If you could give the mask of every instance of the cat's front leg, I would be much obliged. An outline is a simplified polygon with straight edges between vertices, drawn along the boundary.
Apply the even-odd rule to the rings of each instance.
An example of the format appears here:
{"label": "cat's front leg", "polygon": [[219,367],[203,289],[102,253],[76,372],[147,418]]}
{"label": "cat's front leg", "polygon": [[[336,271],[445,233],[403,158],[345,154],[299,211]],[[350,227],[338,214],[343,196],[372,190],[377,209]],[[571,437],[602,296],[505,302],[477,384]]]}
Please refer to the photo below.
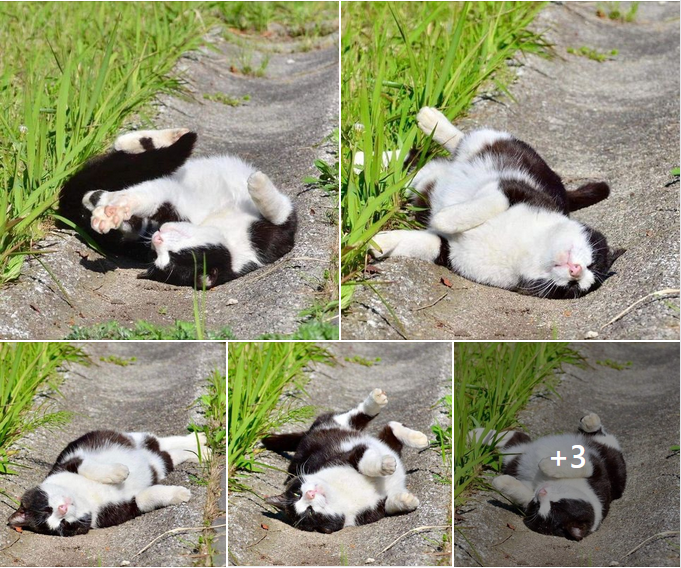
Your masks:
{"label": "cat's front leg", "polygon": [[445,235],[452,235],[464,232],[480,225],[509,209],[509,199],[500,191],[496,182],[491,182],[478,190],[475,198],[468,201],[451,205],[433,212],[428,224],[429,228]]}
{"label": "cat's front leg", "polygon": [[[583,449],[579,458],[572,458],[568,457],[566,462],[561,460],[561,465],[558,465],[556,458],[546,457],[539,462],[539,468],[543,473],[549,477],[558,479],[563,478],[585,478],[590,477],[593,473],[593,466],[588,456],[584,455]],[[573,449],[574,452],[579,453],[578,449]],[[572,467],[572,465],[580,465],[580,467]]]}
{"label": "cat's front leg", "polygon": [[125,481],[129,475],[129,469],[126,465],[118,463],[111,464],[109,463],[102,463],[89,459],[85,459],[78,468],[78,474],[91,480],[101,483],[114,485]]}
{"label": "cat's front leg", "polygon": [[91,221],[91,227],[98,233],[105,234],[120,227],[133,216],[148,217],[154,214],[163,203],[169,202],[169,198],[167,188],[161,187],[152,181],[143,183],[129,189],[114,192],[96,191],[87,193],[83,198],[83,204],[92,210]]}
{"label": "cat's front leg", "polygon": [[374,236],[368,248],[368,252],[376,259],[384,259],[393,256],[416,258],[433,262],[440,256],[442,243],[441,238],[434,233],[424,230],[397,230],[380,232]]}
{"label": "cat's front leg", "polygon": [[512,501],[524,507],[533,499],[533,492],[519,480],[509,475],[502,475],[493,479],[492,483],[493,487]]}
{"label": "cat's front leg", "polygon": [[397,461],[395,457],[389,454],[382,455],[374,449],[370,448],[365,451],[357,466],[359,472],[369,477],[386,477],[391,475],[396,471],[397,465]]}

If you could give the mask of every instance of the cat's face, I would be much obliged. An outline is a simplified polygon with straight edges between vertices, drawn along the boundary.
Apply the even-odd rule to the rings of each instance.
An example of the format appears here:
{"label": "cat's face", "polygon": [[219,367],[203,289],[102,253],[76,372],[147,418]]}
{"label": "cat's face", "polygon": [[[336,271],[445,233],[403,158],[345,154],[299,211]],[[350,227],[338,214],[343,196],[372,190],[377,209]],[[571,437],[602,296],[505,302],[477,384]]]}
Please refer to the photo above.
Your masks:
{"label": "cat's face", "polygon": [[608,247],[605,236],[597,231],[571,220],[567,220],[561,226],[557,226],[554,232],[550,235],[545,247],[540,248],[545,251],[529,262],[518,286],[518,291],[526,294],[553,299],[567,299],[578,298],[598,288],[607,277],[612,264],[620,253],[613,253]]}
{"label": "cat's face", "polygon": [[231,271],[231,256],[227,248],[216,243],[220,241],[221,235],[200,230],[188,223],[166,223],[152,235],[151,243],[157,255],[153,265],[137,277],[178,285],[192,286],[198,289],[209,289],[233,278]]}
{"label": "cat's face", "polygon": [[545,487],[538,490],[533,499],[526,508],[525,524],[532,530],[544,534],[558,536],[577,541],[581,540],[590,533],[594,524],[595,516],[592,505],[586,500],[571,498],[566,498],[557,491],[550,487]]}
{"label": "cat's face", "polygon": [[78,512],[74,499],[65,492],[64,488],[47,484],[29,490],[22,496],[20,508],[8,518],[8,524],[13,527],[21,527],[38,533],[59,536],[71,536],[87,533],[90,527],[91,521],[90,515],[85,515],[82,519],[78,517]]}
{"label": "cat's face", "polygon": [[302,530],[313,532],[331,533],[342,529],[345,521],[344,515],[333,511],[331,489],[323,481],[312,478],[299,477],[292,480],[282,495],[271,497],[265,501],[284,511],[294,526]]}

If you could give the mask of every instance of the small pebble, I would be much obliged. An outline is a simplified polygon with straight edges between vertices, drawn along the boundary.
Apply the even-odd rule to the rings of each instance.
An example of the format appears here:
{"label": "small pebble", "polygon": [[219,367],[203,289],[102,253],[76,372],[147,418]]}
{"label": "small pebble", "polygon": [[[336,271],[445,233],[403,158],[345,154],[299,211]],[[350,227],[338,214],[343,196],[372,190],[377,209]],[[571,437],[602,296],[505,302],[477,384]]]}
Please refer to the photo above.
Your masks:
{"label": "small pebble", "polygon": [[130,561],[122,561],[121,564],[121,566],[128,566],[130,565]]}
{"label": "small pebble", "polygon": [[228,306],[229,306],[238,304],[238,300],[234,298],[229,298],[226,304]]}
{"label": "small pebble", "polygon": [[375,559],[373,558],[367,558],[365,562],[366,564],[370,564],[375,562]]}
{"label": "small pebble", "polygon": [[287,62],[288,64],[292,64],[296,62],[295,61],[294,59],[288,59]]}
{"label": "small pebble", "polygon": [[584,338],[587,339],[594,339],[599,336],[598,332],[593,331],[589,331],[585,334]]}

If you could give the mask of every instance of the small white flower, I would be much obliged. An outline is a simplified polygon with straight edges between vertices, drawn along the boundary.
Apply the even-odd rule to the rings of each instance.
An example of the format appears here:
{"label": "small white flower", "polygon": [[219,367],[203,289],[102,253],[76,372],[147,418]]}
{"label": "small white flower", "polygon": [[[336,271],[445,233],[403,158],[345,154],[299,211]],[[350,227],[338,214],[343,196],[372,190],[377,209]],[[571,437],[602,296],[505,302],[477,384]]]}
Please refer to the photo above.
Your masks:
{"label": "small white flower", "polygon": [[20,125],[19,128],[19,132],[22,134],[24,134],[28,132],[28,127],[24,125]]}

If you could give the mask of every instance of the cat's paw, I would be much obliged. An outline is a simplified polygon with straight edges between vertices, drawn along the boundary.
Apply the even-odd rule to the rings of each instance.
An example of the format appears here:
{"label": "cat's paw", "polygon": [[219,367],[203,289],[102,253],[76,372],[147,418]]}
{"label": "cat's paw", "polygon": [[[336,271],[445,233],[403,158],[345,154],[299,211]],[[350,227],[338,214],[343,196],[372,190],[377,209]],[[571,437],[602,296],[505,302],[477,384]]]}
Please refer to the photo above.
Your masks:
{"label": "cat's paw", "polygon": [[429,441],[427,437],[424,433],[414,430],[408,429],[407,438],[407,445],[411,447],[419,449],[423,449],[429,446]]}
{"label": "cat's paw", "polygon": [[382,231],[375,235],[372,239],[367,249],[369,254],[374,258],[378,260],[384,259],[390,257],[392,253],[396,248],[400,242],[401,238],[397,231]]}
{"label": "cat's paw", "polygon": [[273,185],[271,181],[267,175],[259,170],[250,175],[247,181],[247,187],[250,195],[255,198],[261,197],[270,192]]}
{"label": "cat's paw", "polygon": [[388,399],[386,393],[382,389],[376,388],[369,395],[374,404],[381,408],[382,408],[388,403]]}
{"label": "cat's paw", "polygon": [[507,475],[502,475],[493,479],[492,482],[493,487],[498,491],[503,494],[508,494],[512,492],[519,482],[519,481],[511,476]]}
{"label": "cat's paw", "polygon": [[381,459],[381,463],[380,476],[389,476],[393,474],[396,470],[397,462],[393,456],[389,455],[384,455]]}
{"label": "cat's paw", "polygon": [[127,479],[129,475],[129,469],[126,465],[122,464],[112,464],[108,466],[106,472],[102,476],[100,480],[101,483],[110,484],[117,484],[121,483]]}
{"label": "cat's paw", "polygon": [[101,234],[105,234],[120,227],[122,223],[128,220],[132,217],[132,211],[133,205],[130,199],[123,195],[108,194],[107,196],[103,196],[99,201],[100,204],[93,211],[91,217],[91,227],[97,232]]}
{"label": "cat's paw", "polygon": [[170,504],[177,504],[189,501],[191,497],[191,493],[190,490],[184,487],[178,487],[180,486],[172,488],[174,489],[170,499]]}
{"label": "cat's paw", "polygon": [[140,153],[155,149],[164,148],[172,145],[180,139],[184,135],[191,131],[185,128],[179,129],[153,130],[146,130],[130,132],[119,136],[114,143],[114,150],[134,154]]}
{"label": "cat's paw", "polygon": [[424,107],[417,113],[417,123],[422,132],[428,136],[437,128],[442,131],[447,125],[451,124],[445,115],[437,109],[432,107]]}
{"label": "cat's paw", "polygon": [[598,431],[601,427],[601,423],[600,419],[598,415],[594,413],[589,413],[580,419],[580,427],[582,431],[589,433]]}
{"label": "cat's paw", "polygon": [[404,492],[389,496],[386,502],[385,507],[386,512],[389,514],[413,511],[419,507],[420,503],[419,499],[414,495],[408,492]]}
{"label": "cat's paw", "polygon": [[564,473],[569,465],[566,464],[562,466],[558,465],[555,460],[550,457],[546,457],[539,461],[539,469],[547,476],[555,478],[564,477]]}
{"label": "cat's paw", "polygon": [[207,439],[205,433],[198,433],[199,443],[199,453],[202,461],[206,461],[210,459],[212,454],[212,450],[207,444]]}

